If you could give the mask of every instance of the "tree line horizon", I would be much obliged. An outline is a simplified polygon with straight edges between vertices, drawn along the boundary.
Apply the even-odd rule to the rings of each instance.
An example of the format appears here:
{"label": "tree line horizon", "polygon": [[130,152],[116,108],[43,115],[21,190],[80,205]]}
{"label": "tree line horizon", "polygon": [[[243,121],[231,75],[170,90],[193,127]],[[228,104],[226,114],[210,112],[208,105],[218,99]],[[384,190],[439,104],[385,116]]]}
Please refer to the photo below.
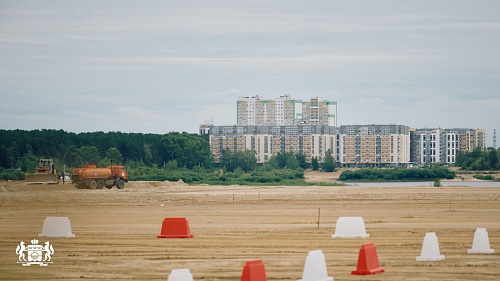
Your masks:
{"label": "tree line horizon", "polygon": [[[230,172],[237,171],[247,173],[255,170],[257,166],[255,153],[251,151],[232,152],[228,150],[223,151],[221,165],[215,165],[210,150],[208,135],[201,135],[184,132],[171,132],[164,134],[142,133],[102,132],[95,132],[75,133],[52,129],[30,130],[1,130],[0,131],[0,170],[15,170],[26,173],[33,172],[39,159],[46,158],[54,159],[57,170],[74,168],[89,164],[95,164],[102,168],[111,164],[121,164],[129,167],[133,170],[142,167],[161,168],[167,166],[171,169],[175,167],[190,170],[203,168],[211,170],[220,169]],[[283,152],[274,156],[266,163],[268,167],[306,170],[308,168],[330,172],[337,168],[337,164],[329,152],[322,163],[318,163],[318,158],[313,158],[311,163],[306,163],[305,155],[301,153],[296,154]],[[489,148],[486,152],[476,148],[473,152],[459,153],[455,165],[465,170],[499,169],[499,150]]]}

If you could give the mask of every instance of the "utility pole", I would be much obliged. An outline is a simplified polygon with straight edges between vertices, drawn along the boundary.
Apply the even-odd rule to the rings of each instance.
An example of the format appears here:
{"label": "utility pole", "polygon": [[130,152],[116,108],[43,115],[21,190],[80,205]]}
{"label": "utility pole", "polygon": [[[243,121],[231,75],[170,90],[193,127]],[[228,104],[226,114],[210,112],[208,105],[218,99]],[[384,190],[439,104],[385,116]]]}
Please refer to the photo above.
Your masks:
{"label": "utility pole", "polygon": [[496,140],[496,129],[494,129],[493,136],[493,148],[496,149],[497,149]]}

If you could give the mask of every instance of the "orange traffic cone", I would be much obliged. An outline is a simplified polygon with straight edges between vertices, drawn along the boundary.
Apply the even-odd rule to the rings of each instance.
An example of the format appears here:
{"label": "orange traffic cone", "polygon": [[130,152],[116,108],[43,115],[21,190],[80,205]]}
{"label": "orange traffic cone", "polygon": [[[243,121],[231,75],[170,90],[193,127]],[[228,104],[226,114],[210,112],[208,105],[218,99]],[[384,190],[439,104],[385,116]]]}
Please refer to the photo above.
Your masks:
{"label": "orange traffic cone", "polygon": [[161,234],[156,236],[158,238],[192,238],[195,236],[190,233],[188,222],[185,218],[166,218],[163,220]]}
{"label": "orange traffic cone", "polygon": [[256,260],[251,260],[247,261],[243,269],[242,275],[240,281],[267,281],[267,279],[264,265],[262,261],[263,260],[258,259]]}
{"label": "orange traffic cone", "polygon": [[385,271],[385,269],[379,266],[379,264],[375,245],[372,243],[367,243],[362,245],[360,249],[358,258],[357,269],[351,272],[352,275],[364,275],[381,273]]}

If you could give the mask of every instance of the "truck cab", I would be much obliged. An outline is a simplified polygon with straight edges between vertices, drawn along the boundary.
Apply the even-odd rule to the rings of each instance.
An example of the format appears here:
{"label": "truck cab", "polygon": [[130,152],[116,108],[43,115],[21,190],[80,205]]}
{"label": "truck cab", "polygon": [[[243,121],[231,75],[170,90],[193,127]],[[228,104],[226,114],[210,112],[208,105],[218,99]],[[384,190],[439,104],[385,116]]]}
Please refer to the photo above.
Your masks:
{"label": "truck cab", "polygon": [[125,166],[116,166],[112,165],[114,166],[110,166],[106,167],[109,168],[114,176],[120,178],[121,178],[126,182],[128,182],[128,173]]}

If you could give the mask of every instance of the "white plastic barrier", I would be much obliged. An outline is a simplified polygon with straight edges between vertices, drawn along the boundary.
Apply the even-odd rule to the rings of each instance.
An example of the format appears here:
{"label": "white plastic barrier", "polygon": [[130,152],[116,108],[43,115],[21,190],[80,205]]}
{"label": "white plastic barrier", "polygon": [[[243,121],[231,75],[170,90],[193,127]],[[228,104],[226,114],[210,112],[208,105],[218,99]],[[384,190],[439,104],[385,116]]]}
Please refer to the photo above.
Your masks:
{"label": "white plastic barrier", "polygon": [[323,254],[322,250],[315,250],[309,252],[305,262],[303,274],[302,278],[297,281],[333,281],[334,279],[333,277],[329,277],[327,271],[326,263],[324,254]]}
{"label": "white plastic barrier", "polygon": [[193,277],[189,269],[187,268],[183,268],[181,269],[173,269],[170,274],[168,278],[168,281],[193,281]]}
{"label": "white plastic barrier", "polygon": [[362,217],[339,217],[337,221],[336,226],[335,232],[332,236],[332,238],[366,238],[370,236],[366,232],[364,221]]}
{"label": "white plastic barrier", "polygon": [[43,225],[42,232],[37,236],[42,237],[59,237],[72,238],[76,236],[72,233],[70,221],[67,217],[46,217]]}
{"label": "white plastic barrier", "polygon": [[438,243],[438,239],[435,232],[428,232],[425,236],[423,242],[423,244],[421,252],[421,256],[417,257],[415,261],[437,261],[444,260],[445,256],[440,254],[439,244]]}
{"label": "white plastic barrier", "polygon": [[472,248],[468,250],[469,255],[470,254],[492,254],[495,252],[493,248],[491,250],[489,240],[488,233],[485,228],[477,228],[475,232],[474,237]]}

